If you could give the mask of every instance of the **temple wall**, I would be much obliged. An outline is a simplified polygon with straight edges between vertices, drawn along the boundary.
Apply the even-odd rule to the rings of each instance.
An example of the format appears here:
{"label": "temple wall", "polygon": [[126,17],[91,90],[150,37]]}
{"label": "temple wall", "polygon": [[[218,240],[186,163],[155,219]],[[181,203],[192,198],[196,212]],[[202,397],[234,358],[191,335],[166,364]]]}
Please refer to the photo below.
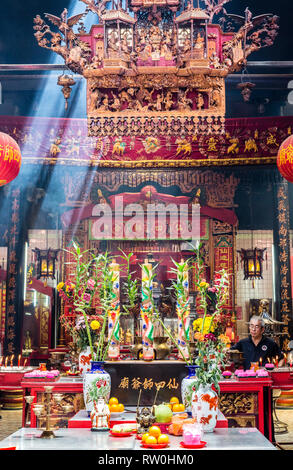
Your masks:
{"label": "temple wall", "polygon": [[236,292],[237,320],[237,333],[240,338],[247,336],[248,330],[247,323],[252,313],[253,308],[250,304],[250,299],[262,299],[264,298],[272,300],[272,315],[275,316],[274,307],[274,263],[272,263],[273,243],[273,230],[254,230],[252,236],[252,232],[247,230],[239,230],[236,237],[236,252],[242,248],[248,249],[256,246],[261,249],[266,248],[265,255],[265,259],[263,262],[263,279],[249,280],[244,280],[243,269],[241,265],[239,256],[236,264],[237,268],[236,273]]}

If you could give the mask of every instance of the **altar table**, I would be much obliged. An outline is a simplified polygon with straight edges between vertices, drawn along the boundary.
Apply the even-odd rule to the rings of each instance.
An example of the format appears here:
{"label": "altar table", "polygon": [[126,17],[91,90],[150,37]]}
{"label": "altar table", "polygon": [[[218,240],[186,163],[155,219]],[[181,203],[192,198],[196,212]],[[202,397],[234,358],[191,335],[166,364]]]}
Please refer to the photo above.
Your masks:
{"label": "altar table", "polygon": [[[228,427],[257,427],[269,440],[273,441],[272,418],[271,389],[272,381],[270,377],[259,379],[228,379],[220,381],[220,409],[228,421]],[[133,378],[147,381],[149,387],[151,377],[155,381],[160,379],[166,382],[171,378],[175,388],[161,390],[157,402],[168,401],[173,394],[181,400],[180,381],[186,374],[186,365],[179,362],[163,361],[153,361],[153,363],[145,363],[141,361],[131,361],[127,364],[127,360],[120,363],[107,363],[107,368],[111,373],[111,388],[114,394],[124,406],[136,406],[139,390],[131,387]],[[23,380],[21,384],[25,395],[33,395],[36,402],[41,401],[45,385],[54,385],[54,393],[61,393],[67,395],[75,406],[74,412],[62,418],[67,421],[83,407],[77,408],[77,403],[81,403],[83,388],[82,378],[61,377],[58,381],[54,382]],[[153,404],[153,396],[155,388],[144,390],[141,384],[143,390],[141,404],[148,406]],[[31,428],[38,425],[33,411],[31,417]],[[26,421],[27,407],[23,406],[23,427]],[[128,386],[123,388],[120,386],[127,374]],[[73,396],[77,397],[74,403]]]}
{"label": "altar table", "polygon": [[[110,420],[110,428],[116,424],[136,423],[136,407],[128,407],[124,412],[115,416],[111,415]],[[80,410],[78,413],[68,420],[68,428],[91,428],[91,420],[88,416],[88,412],[85,410]],[[218,413],[218,417],[216,425],[216,428],[228,428],[228,421],[220,411]]]}
{"label": "altar table", "polygon": [[[93,432],[89,429],[70,429],[66,428],[60,429],[54,431],[56,438],[50,439],[40,439],[41,430],[34,428],[22,428],[0,442],[0,448],[5,448],[14,446],[18,450],[81,450],[126,451],[131,451],[136,450],[151,453],[154,449],[146,449],[142,448],[140,440],[136,439],[135,434],[129,437],[121,438],[114,438],[107,432]],[[224,428],[217,429],[212,433],[205,433],[203,439],[207,444],[202,450],[277,450],[275,446],[264,437],[262,433],[255,428]],[[179,445],[182,440],[182,436],[169,436],[169,447],[161,450],[185,450]],[[200,450],[189,450],[189,452],[197,452]]]}

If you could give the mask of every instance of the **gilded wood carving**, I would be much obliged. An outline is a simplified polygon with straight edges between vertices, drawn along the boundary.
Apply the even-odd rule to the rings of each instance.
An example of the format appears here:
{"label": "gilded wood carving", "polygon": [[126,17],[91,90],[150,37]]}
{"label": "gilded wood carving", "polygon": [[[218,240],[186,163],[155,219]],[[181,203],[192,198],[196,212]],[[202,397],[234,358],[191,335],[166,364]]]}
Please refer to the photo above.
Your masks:
{"label": "gilded wood carving", "polygon": [[[38,14],[34,19],[34,34],[40,46],[51,50],[62,56],[69,70],[82,75],[87,81],[87,111],[89,136],[123,135],[192,135],[196,133],[219,134],[224,132],[225,112],[225,79],[228,74],[244,67],[250,53],[273,43],[278,30],[278,18],[270,13],[254,17],[247,7],[243,17],[227,13],[223,6],[230,0],[203,0],[195,5],[193,0],[182,1],[176,0],[111,0],[81,0],[86,6],[85,12],[69,17],[66,7],[59,17],[45,13],[46,19],[58,28],[57,32],[52,32],[50,26]],[[98,24],[91,24],[89,32],[85,30],[84,21],[90,11],[98,15]],[[214,15],[223,14],[218,24],[213,23]]]}

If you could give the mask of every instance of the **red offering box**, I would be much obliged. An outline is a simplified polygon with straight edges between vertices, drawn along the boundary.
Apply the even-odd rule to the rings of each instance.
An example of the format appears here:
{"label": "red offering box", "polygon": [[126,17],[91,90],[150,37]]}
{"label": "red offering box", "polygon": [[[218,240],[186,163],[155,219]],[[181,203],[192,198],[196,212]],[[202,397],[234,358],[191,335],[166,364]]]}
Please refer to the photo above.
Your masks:
{"label": "red offering box", "polygon": [[292,387],[293,389],[293,371],[291,367],[291,370],[286,370],[282,371],[277,369],[270,371],[271,378],[273,379],[273,385],[288,386]]}
{"label": "red offering box", "polygon": [[49,377],[43,376],[45,377],[23,377],[23,380],[21,381],[27,381],[27,382],[31,381],[36,382],[53,382],[57,381],[60,377],[61,376],[53,377]]}

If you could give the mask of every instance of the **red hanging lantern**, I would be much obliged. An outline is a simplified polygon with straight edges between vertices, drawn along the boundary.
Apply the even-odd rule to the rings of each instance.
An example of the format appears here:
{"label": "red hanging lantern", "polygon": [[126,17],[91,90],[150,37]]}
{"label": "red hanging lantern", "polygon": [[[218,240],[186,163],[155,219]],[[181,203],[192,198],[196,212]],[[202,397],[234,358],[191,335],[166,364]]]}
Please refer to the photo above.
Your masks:
{"label": "red hanging lantern", "polygon": [[21,164],[21,152],[19,146],[13,138],[7,134],[0,132],[0,187],[10,182],[15,179],[19,172]]}
{"label": "red hanging lantern", "polygon": [[277,166],[279,171],[284,178],[289,182],[293,182],[293,135],[291,135],[285,139],[281,145],[278,151],[277,160]]}

